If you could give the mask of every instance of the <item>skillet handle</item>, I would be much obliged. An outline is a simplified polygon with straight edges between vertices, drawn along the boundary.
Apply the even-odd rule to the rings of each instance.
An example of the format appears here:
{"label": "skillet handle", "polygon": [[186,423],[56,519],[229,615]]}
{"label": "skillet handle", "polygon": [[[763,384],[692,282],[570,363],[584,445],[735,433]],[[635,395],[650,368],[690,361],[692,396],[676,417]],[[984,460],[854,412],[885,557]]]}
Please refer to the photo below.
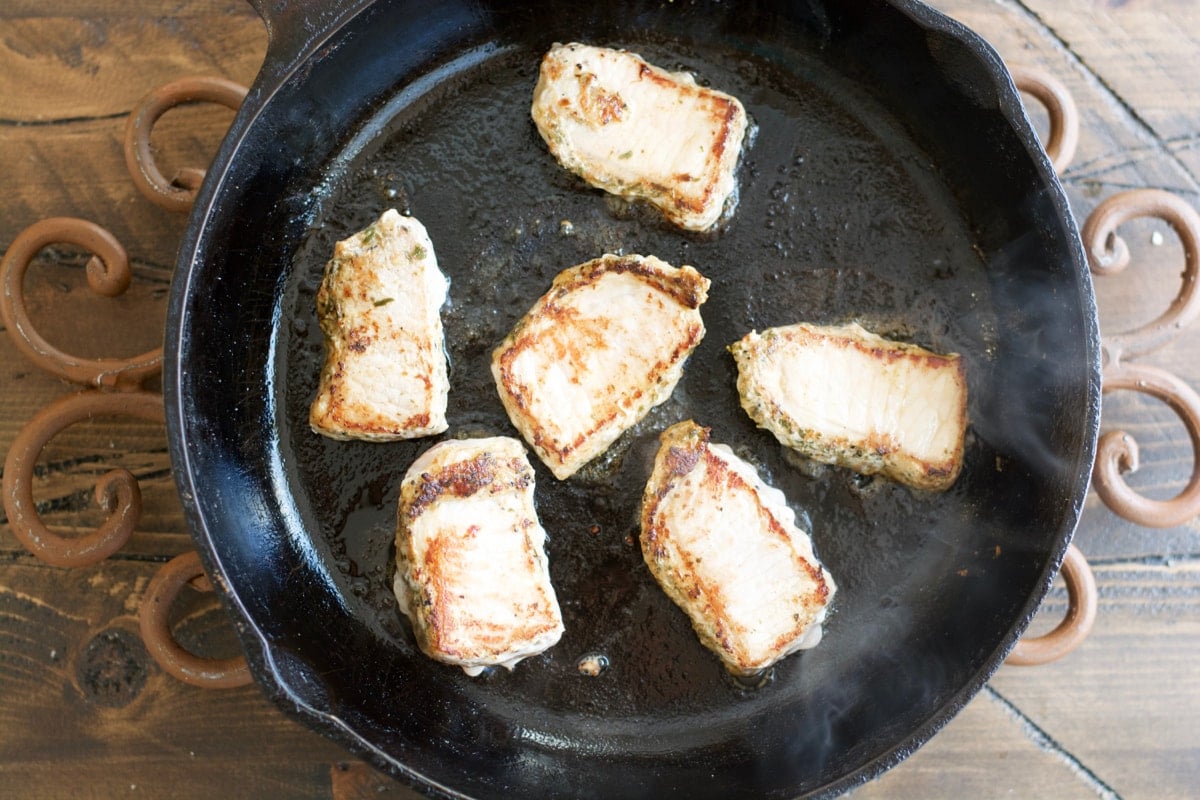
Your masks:
{"label": "skillet handle", "polygon": [[329,34],[337,29],[343,21],[349,19],[371,4],[372,0],[344,0],[338,3],[326,0],[247,0],[263,20],[268,34],[268,51],[255,85],[273,85],[308,53],[320,46]]}
{"label": "skillet handle", "polygon": [[1064,657],[1078,646],[1088,635],[1095,621],[1098,603],[1098,596],[1094,576],[1083,553],[1072,543],[1066,551],[1061,573],[1068,590],[1068,611],[1063,621],[1047,635],[1019,640],[1004,663],[1020,666],[1034,666],[1048,663]]}

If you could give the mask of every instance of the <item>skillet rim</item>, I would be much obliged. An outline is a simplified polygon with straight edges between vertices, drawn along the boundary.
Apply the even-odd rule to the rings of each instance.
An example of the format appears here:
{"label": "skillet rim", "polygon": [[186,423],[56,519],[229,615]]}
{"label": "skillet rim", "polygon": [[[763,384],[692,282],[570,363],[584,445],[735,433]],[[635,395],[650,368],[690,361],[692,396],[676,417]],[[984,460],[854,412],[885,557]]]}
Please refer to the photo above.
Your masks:
{"label": "skillet rim", "polygon": [[[434,797],[456,798],[465,796],[425,776],[375,746],[338,715],[315,707],[289,684],[269,640],[229,580],[209,523],[199,503],[196,476],[187,446],[189,425],[182,383],[186,367],[181,357],[189,337],[188,301],[197,289],[197,272],[203,271],[207,227],[245,137],[282,87],[304,69],[308,60],[376,0],[359,0],[315,14],[316,23],[305,16],[316,4],[310,0],[277,6],[264,0],[249,0],[266,22],[270,42],[263,67],[221,144],[195,202],[178,254],[167,314],[163,392],[170,457],[183,512],[207,573],[211,576],[222,605],[231,616],[255,680],[271,700],[288,713],[413,787]],[[970,28],[918,0],[879,0],[906,16],[922,31],[950,36],[981,64],[995,85],[1001,116],[1026,149],[1065,237],[1078,287],[1088,364],[1086,423],[1078,463],[1063,474],[1073,474],[1071,502],[1053,539],[1056,543],[1030,595],[1001,642],[973,677],[892,749],[812,793],[814,797],[833,797],[888,771],[928,741],[977,694],[1006,657],[1039,608],[1056,575],[1078,523],[1088,492],[1100,423],[1101,379],[1100,335],[1092,283],[1078,228],[1063,188],[1027,116],[1009,72],[995,50]]]}

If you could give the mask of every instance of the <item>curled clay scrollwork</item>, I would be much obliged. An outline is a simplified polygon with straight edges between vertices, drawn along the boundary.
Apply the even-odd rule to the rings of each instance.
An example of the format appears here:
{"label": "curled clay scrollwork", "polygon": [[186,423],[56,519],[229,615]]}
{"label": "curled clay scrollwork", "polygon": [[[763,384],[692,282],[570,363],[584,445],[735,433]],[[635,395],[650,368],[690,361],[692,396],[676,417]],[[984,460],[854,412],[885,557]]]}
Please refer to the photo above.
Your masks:
{"label": "curled clay scrollwork", "polygon": [[[1079,646],[1088,635],[1095,620],[1098,598],[1094,576],[1082,551],[1072,543],[1066,551],[1061,571],[1068,590],[1068,609],[1065,617],[1054,630],[1042,636],[1021,638],[1016,644],[1004,663],[1021,666],[1037,666],[1060,659]],[[1074,157],[1079,137],[1079,115],[1072,96],[1065,86],[1048,73],[1037,69],[1015,67],[1011,71],[1015,85],[1021,91],[1037,99],[1046,110],[1049,120],[1049,131],[1044,147],[1056,174],[1062,174]]]}
{"label": "curled clay scrollwork", "polygon": [[1112,275],[1124,270],[1131,260],[1127,245],[1117,232],[1119,226],[1134,219],[1152,217],[1166,221],[1178,236],[1183,247],[1185,262],[1180,291],[1162,315],[1132,331],[1104,335],[1103,340],[1107,364],[1116,364],[1123,358],[1133,358],[1155,350],[1173,339],[1200,314],[1200,302],[1197,295],[1197,274],[1200,269],[1200,216],[1185,200],[1162,190],[1140,189],[1116,193],[1097,206],[1085,223],[1082,233],[1084,246],[1091,271],[1098,276]]}
{"label": "curled clay scrollwork", "polygon": [[[118,550],[130,539],[142,512],[141,490],[136,477],[124,468],[111,469],[96,482],[95,499],[108,516],[96,530],[79,536],[62,536],[50,530],[41,520],[33,495],[34,467],[47,444],[68,426],[98,417],[125,416],[161,423],[165,421],[162,395],[141,390],[146,380],[162,371],[163,351],[159,348],[128,359],[83,359],[59,351],[38,334],[27,314],[23,281],[30,265],[43,248],[58,243],[80,246],[93,254],[85,267],[90,288],[103,296],[116,297],[128,288],[132,276],[126,251],[108,231],[84,219],[52,218],[33,224],[13,241],[0,265],[0,317],[19,351],[40,368],[67,381],[95,388],[57,399],[42,409],[18,432],[6,456],[2,480],[3,504],[12,533],[34,555],[52,566],[75,567],[98,563]],[[126,128],[125,152],[127,165],[139,190],[158,205],[171,210],[189,210],[205,173],[202,169],[184,168],[169,182],[154,163],[150,139],[151,129],[162,114],[175,106],[198,101],[214,102],[238,110],[248,90],[231,82],[212,78],[187,78],[162,87],[146,96],[130,116]],[[212,589],[194,552],[166,563],[149,585],[139,617],[141,631],[150,652],[165,670],[186,683],[213,688],[240,686],[252,681],[245,658],[205,659],[190,654],[175,642],[169,630],[169,606],[186,583],[206,592]]]}
{"label": "curled clay scrollwork", "polygon": [[75,567],[99,562],[119,549],[129,539],[139,520],[142,506],[138,481],[129,471],[121,468],[111,470],[101,477],[95,488],[96,501],[109,514],[104,523],[93,532],[77,537],[64,537],[49,530],[39,517],[33,495],[33,472],[39,456],[48,442],[64,429],[79,422],[105,416],[129,416],[149,421],[165,422],[161,395],[147,392],[111,392],[83,391],[52,402],[36,414],[17,434],[6,457],[3,476],[3,503],[12,531],[27,549],[41,560],[54,566]]}
{"label": "curled clay scrollwork", "polygon": [[1169,500],[1154,500],[1141,495],[1126,483],[1122,474],[1136,471],[1139,465],[1139,449],[1133,437],[1124,431],[1116,430],[1105,433],[1099,441],[1093,475],[1094,488],[1105,504],[1120,516],[1143,526],[1160,528],[1173,527],[1184,523],[1200,512],[1200,397],[1184,382],[1165,370],[1145,365],[1119,364],[1105,369],[1103,389],[1105,393],[1117,390],[1131,390],[1145,393],[1166,403],[1182,420],[1187,430],[1193,450],[1193,469],[1187,484],[1181,493]]}
{"label": "curled clay scrollwork", "polygon": [[1052,165],[1057,173],[1062,174],[1073,158],[1077,147],[1079,135],[1079,115],[1072,96],[1065,86],[1052,76],[1041,70],[1022,67],[1015,67],[1010,70],[1015,84],[1019,90],[1036,98],[1046,110],[1049,118],[1050,131],[1044,146]]}
{"label": "curled clay scrollwork", "polygon": [[150,376],[160,373],[162,366],[162,349],[158,348],[126,359],[105,358],[89,359],[70,355],[55,348],[36,331],[27,313],[24,292],[24,279],[30,265],[42,248],[55,243],[71,244],[84,248],[93,254],[86,267],[88,284],[92,290],[106,297],[117,297],[129,287],[131,272],[126,251],[107,230],[86,220],[65,217],[45,219],[33,224],[16,237],[6,254],[0,267],[0,316],[17,348],[39,367],[66,380],[83,385],[122,390],[136,389]]}
{"label": "curled clay scrollwork", "polygon": [[212,591],[212,586],[205,574],[198,554],[194,551],[179,555],[161,567],[148,586],[139,609],[139,627],[148,650],[163,669],[176,678],[186,683],[204,688],[232,688],[249,684],[252,680],[245,657],[214,659],[201,657],[187,651],[177,643],[170,631],[169,616],[171,605],[185,585],[189,584],[202,591]]}
{"label": "curled clay scrollwork", "polygon": [[1088,635],[1095,621],[1098,605],[1098,594],[1094,576],[1084,554],[1072,543],[1066,551],[1062,565],[1061,574],[1068,591],[1068,610],[1065,617],[1054,630],[1042,636],[1020,639],[1007,658],[1005,663],[1020,666],[1036,666],[1058,660],[1076,648]]}
{"label": "curled clay scrollwork", "polygon": [[1184,490],[1174,498],[1162,501],[1147,498],[1128,486],[1123,475],[1138,469],[1138,445],[1131,435],[1123,431],[1110,431],[1101,436],[1093,473],[1094,487],[1105,504],[1117,514],[1140,525],[1159,528],[1179,526],[1200,512],[1200,398],[1192,388],[1169,372],[1152,366],[1126,363],[1124,359],[1140,356],[1167,344],[1200,315],[1200,301],[1197,294],[1197,274],[1200,269],[1200,215],[1183,199],[1161,190],[1142,189],[1118,193],[1100,204],[1089,217],[1083,229],[1084,248],[1094,275],[1110,275],[1125,269],[1130,260],[1128,247],[1117,233],[1118,226],[1136,218],[1155,217],[1168,223],[1178,236],[1183,247],[1185,263],[1180,291],[1161,316],[1131,331],[1104,336],[1103,392],[1130,390],[1147,394],[1167,404],[1186,426],[1193,450],[1193,471]]}
{"label": "curled clay scrollwork", "polygon": [[247,93],[246,88],[227,80],[210,77],[188,77],[164,85],[146,95],[130,115],[126,126],[124,146],[126,165],[136,186],[145,197],[161,207],[171,211],[189,211],[206,172],[189,166],[181,169],[169,181],[159,169],[154,160],[151,144],[151,130],[159,118],[167,111],[179,105],[196,102],[215,103],[236,111],[241,105]]}

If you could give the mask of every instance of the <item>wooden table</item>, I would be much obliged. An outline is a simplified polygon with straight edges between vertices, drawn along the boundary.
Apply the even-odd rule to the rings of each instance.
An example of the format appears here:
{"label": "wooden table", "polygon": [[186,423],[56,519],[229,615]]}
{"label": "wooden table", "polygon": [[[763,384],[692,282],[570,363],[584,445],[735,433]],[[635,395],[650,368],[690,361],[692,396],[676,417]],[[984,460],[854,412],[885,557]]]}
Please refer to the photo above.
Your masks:
{"label": "wooden table", "polygon": [[[119,553],[96,566],[69,569],[46,566],[27,553],[0,519],[0,796],[302,797],[411,796],[274,708],[254,686],[220,692],[192,688],[169,677],[149,657],[137,633],[136,612],[148,581],[165,559],[191,548],[170,477],[165,438],[161,427],[114,417],[74,426],[52,441],[43,454],[34,487],[43,518],[56,529],[93,528],[103,516],[90,497],[97,475],[118,464],[140,477],[146,509],[134,537]],[[158,209],[136,193],[123,163],[121,142],[126,117],[145,91],[186,74],[218,75],[249,84],[266,50],[262,24],[240,0],[90,0],[9,0],[0,6],[0,248],[7,248],[22,229],[45,216],[68,215],[94,220],[113,232],[132,257],[135,275],[131,291],[115,301],[91,296],[81,279],[84,257],[70,248],[50,248],[35,264],[27,283],[33,317],[48,340],[86,356],[127,355],[159,345],[168,283],[186,217]],[[1100,592],[1099,618],[1089,640],[1061,662],[1034,668],[1005,667],[935,739],[898,768],[852,794],[863,798],[1053,797],[1184,798],[1200,795],[1200,525],[1194,520],[1164,531],[1141,528],[1114,515],[1092,494],[1076,539],[1095,570]],[[1010,64],[1045,67],[1071,89],[1084,119],[1079,151],[1063,180],[1081,222],[1098,202],[1123,189],[1157,186],[1200,206],[1200,7],[1187,0],[940,0],[935,4],[984,34]],[[1183,252],[1168,226],[1151,220],[1122,227],[1135,259],[1124,275],[1097,280],[1102,329],[1110,333],[1146,321],[1164,309],[1179,286]],[[1141,445],[1142,468],[1129,480],[1142,491],[1159,498],[1177,495],[1189,478],[1193,458],[1184,427],[1164,405],[1130,391],[1105,396],[1104,428],[1129,430]],[[2,335],[0,346],[0,451],[39,408],[74,388],[36,369]],[[161,161],[169,165],[206,164],[232,114],[199,105],[169,112],[154,133]],[[210,596],[197,593],[181,606],[175,630],[185,643],[217,654],[235,652],[227,620]],[[1199,326],[1141,361],[1165,368],[1200,388]],[[1033,626],[1044,631],[1063,614],[1065,593],[1056,587]]]}

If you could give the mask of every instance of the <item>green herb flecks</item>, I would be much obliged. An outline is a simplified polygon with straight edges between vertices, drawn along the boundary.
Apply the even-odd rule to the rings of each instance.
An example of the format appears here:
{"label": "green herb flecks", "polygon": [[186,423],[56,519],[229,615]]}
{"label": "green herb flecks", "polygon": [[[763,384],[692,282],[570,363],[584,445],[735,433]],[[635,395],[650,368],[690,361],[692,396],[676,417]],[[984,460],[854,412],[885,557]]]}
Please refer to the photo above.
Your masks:
{"label": "green herb flecks", "polygon": [[421,245],[417,245],[410,251],[409,256],[410,260],[420,260],[425,258],[427,254],[427,250]]}
{"label": "green herb flecks", "polygon": [[374,245],[378,234],[377,225],[373,223],[366,228],[361,233],[361,241],[363,245],[369,247]]}
{"label": "green herb flecks", "polygon": [[374,301],[374,307],[379,307],[384,306],[394,301],[394,298],[390,297],[386,297]]}
{"label": "green herb flecks", "polygon": [[320,293],[317,300],[318,315],[323,324],[327,322],[331,323],[340,318],[339,308],[336,302],[331,298]]}

